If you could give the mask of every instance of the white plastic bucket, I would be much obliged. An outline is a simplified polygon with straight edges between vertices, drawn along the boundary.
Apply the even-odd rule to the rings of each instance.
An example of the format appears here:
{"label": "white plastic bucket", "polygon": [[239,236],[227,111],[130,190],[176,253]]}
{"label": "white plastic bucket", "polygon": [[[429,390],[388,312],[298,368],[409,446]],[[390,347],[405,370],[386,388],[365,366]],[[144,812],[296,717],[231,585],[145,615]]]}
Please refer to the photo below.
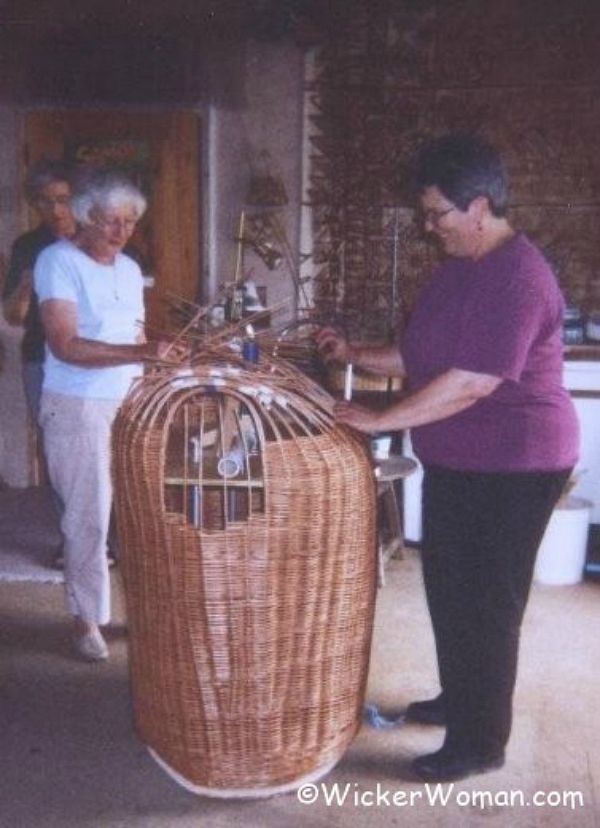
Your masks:
{"label": "white plastic bucket", "polygon": [[569,497],[565,502],[555,508],[539,547],[534,572],[534,580],[542,584],[561,585],[575,584],[582,580],[586,557],[589,527],[592,505],[590,501],[577,497]]}

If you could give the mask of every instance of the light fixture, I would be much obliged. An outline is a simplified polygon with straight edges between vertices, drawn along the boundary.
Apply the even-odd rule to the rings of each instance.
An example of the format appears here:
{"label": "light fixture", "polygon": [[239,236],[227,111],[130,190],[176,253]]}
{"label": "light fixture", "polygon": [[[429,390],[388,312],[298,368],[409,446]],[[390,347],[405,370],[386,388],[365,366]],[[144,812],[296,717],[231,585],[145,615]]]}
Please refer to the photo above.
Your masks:
{"label": "light fixture", "polygon": [[268,151],[264,150],[259,153],[257,164],[251,173],[246,200],[247,205],[269,208],[285,206],[288,202],[288,198],[284,183],[280,175],[272,171],[271,157]]}
{"label": "light fixture", "polygon": [[260,258],[269,270],[274,270],[282,264],[284,255],[272,241],[273,230],[272,221],[272,215],[267,212],[263,212],[248,216],[242,211],[239,229],[238,241],[243,245],[251,248]]}
{"label": "light fixture", "polygon": [[244,240],[262,260],[269,270],[275,270],[282,264],[283,258],[282,253],[273,246],[271,242],[258,240]]}

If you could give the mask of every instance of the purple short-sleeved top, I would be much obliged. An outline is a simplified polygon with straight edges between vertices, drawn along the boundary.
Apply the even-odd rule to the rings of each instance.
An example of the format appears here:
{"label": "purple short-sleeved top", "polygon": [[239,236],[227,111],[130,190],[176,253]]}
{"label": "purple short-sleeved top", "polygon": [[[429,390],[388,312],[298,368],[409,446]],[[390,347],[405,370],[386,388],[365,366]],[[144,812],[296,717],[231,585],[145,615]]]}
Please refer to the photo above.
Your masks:
{"label": "purple short-sleeved top", "polygon": [[459,470],[493,472],[558,470],[571,467],[577,461],[579,437],[577,417],[569,395],[562,385],[562,319],[564,302],[555,277],[540,251],[521,233],[477,261],[455,258],[445,261],[422,292],[401,344],[411,390],[417,390],[451,368],[493,375],[504,379],[492,394],[453,416],[411,429],[414,450],[423,463]]}

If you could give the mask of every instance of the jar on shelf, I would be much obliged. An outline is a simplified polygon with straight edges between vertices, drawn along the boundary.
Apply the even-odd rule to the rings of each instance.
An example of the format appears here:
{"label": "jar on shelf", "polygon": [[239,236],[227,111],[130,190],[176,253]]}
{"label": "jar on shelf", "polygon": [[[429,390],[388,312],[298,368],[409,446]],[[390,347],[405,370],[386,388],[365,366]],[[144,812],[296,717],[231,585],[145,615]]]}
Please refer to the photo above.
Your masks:
{"label": "jar on shelf", "polygon": [[585,326],[585,335],[587,340],[594,343],[600,343],[600,307],[596,307],[591,310],[588,315]]}
{"label": "jar on shelf", "polygon": [[572,305],[568,305],[565,309],[563,317],[563,341],[565,345],[575,345],[582,344],[584,340],[584,319],[581,310],[576,306]]}
{"label": "jar on shelf", "polygon": [[245,290],[243,285],[236,285],[233,289],[231,296],[228,299],[225,306],[225,316],[227,321],[232,322],[237,322],[242,319],[244,311],[244,304]]}

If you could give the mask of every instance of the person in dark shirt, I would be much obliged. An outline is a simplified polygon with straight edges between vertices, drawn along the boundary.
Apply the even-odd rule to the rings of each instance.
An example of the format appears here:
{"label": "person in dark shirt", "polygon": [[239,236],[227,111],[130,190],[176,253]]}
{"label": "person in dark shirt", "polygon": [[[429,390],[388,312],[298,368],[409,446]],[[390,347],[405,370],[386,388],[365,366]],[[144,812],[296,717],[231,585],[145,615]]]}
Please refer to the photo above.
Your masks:
{"label": "person in dark shirt", "polygon": [[13,245],[2,298],[5,317],[10,324],[24,326],[24,333],[21,346],[24,389],[29,411],[33,421],[37,422],[43,377],[43,366],[45,351],[45,338],[39,314],[37,299],[32,287],[32,275],[35,262],[40,252],[59,239],[72,237],[77,226],[70,210],[71,187],[69,170],[64,163],[53,161],[42,161],[31,169],[26,180],[26,194],[29,202],[39,216],[40,222],[36,228],[18,237]]}
{"label": "person in dark shirt", "polygon": [[[77,227],[69,206],[72,192],[70,170],[64,163],[57,161],[41,161],[32,168],[27,176],[25,189],[28,202],[38,215],[40,222],[36,228],[19,236],[13,244],[2,297],[4,315],[9,324],[23,326],[24,330],[21,345],[23,387],[29,413],[32,421],[37,424],[38,420],[44,372],[45,346],[45,336],[40,316],[37,297],[33,288],[33,269],[39,254],[47,247],[62,238],[71,238]],[[53,504],[58,516],[62,511],[62,503],[58,495],[53,490]],[[56,548],[56,565],[62,567],[62,541]]]}

